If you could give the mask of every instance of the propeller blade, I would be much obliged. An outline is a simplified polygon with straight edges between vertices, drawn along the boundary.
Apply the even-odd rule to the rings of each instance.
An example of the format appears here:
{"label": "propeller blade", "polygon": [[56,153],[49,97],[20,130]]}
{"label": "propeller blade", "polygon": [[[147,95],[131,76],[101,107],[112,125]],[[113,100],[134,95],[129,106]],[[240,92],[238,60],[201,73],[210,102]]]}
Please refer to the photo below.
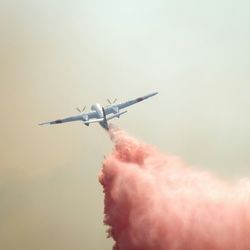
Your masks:
{"label": "propeller blade", "polygon": [[81,112],[80,108],[77,107],[76,110],[81,113],[82,111]]}
{"label": "propeller blade", "polygon": [[108,103],[111,104],[112,104],[110,100],[111,99],[107,99]]}
{"label": "propeller blade", "polygon": [[114,103],[116,103],[117,99],[116,97],[113,102]]}
{"label": "propeller blade", "polygon": [[86,106],[84,106],[84,109],[83,107],[82,111],[83,113],[86,108]]}

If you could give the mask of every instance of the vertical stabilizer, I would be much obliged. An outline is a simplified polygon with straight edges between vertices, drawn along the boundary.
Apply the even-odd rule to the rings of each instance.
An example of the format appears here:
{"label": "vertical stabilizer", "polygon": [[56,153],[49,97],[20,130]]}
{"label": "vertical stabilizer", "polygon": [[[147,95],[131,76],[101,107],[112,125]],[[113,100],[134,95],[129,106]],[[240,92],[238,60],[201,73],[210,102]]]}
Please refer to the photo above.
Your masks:
{"label": "vertical stabilizer", "polygon": [[104,129],[109,130],[109,128],[106,115],[104,108],[105,107],[102,107],[103,115],[103,121],[100,122],[100,124]]}

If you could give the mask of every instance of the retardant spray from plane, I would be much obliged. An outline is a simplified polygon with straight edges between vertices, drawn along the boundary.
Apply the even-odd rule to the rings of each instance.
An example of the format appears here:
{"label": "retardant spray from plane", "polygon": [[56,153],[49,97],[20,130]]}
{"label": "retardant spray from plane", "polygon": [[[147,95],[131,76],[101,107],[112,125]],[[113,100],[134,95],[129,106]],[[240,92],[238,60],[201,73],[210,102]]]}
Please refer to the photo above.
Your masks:
{"label": "retardant spray from plane", "polygon": [[241,180],[234,184],[222,181],[203,171],[196,170],[186,165],[177,157],[161,153],[154,147],[129,136],[123,131],[110,125],[109,133],[115,146],[111,154],[105,157],[102,170],[99,175],[99,180],[103,187],[105,198],[105,224],[109,226],[108,234],[115,241],[114,250],[250,250],[250,179]]}
{"label": "retardant spray from plane", "polygon": [[142,101],[155,95],[159,93],[155,92],[150,94],[149,94],[129,101],[118,104],[112,103],[108,100],[110,105],[104,107],[98,103],[91,106],[91,111],[89,112],[82,112],[86,109],[80,110],[78,107],[77,109],[80,113],[80,114],[72,116],[47,122],[40,123],[39,125],[41,125],[50,124],[50,125],[76,121],[80,121],[87,126],[89,126],[89,124],[98,122],[104,129],[108,130],[109,128],[108,121],[114,118],[118,118],[122,115],[126,113],[128,111],[120,111],[123,109]]}

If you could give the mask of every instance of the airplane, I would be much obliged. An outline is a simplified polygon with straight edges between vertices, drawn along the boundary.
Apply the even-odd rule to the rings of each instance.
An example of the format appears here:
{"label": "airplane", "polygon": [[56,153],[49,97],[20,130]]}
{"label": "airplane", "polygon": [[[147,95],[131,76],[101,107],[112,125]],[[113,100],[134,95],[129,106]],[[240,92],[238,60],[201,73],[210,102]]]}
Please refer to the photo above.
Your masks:
{"label": "airplane", "polygon": [[127,112],[127,110],[121,111],[123,109],[130,106],[142,101],[155,95],[159,93],[157,92],[153,92],[153,93],[134,99],[119,104],[115,104],[115,103],[117,99],[115,99],[112,103],[108,98],[107,100],[109,104],[109,105],[104,107],[101,105],[97,103],[92,105],[91,107],[91,111],[89,112],[84,112],[85,108],[85,106],[81,111],[78,107],[77,109],[80,113],[80,114],[59,119],[51,121],[45,122],[40,123],[39,125],[43,125],[50,124],[50,125],[76,121],[81,121],[84,125],[89,126],[89,124],[98,122],[104,129],[108,130],[109,126],[108,121],[114,118],[119,118],[119,117]]}

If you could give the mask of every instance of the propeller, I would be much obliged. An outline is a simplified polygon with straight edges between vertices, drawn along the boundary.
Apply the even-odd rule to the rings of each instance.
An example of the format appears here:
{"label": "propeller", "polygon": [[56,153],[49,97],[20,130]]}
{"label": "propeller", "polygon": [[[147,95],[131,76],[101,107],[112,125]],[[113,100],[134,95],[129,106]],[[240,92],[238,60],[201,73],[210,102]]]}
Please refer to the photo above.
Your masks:
{"label": "propeller", "polygon": [[113,101],[110,101],[110,99],[107,99],[108,103],[111,105],[115,103],[116,103],[117,99],[116,97]]}
{"label": "propeller", "polygon": [[82,110],[78,107],[77,106],[76,110],[81,113],[84,112],[85,108],[86,110],[86,107],[85,105],[82,109]]}

